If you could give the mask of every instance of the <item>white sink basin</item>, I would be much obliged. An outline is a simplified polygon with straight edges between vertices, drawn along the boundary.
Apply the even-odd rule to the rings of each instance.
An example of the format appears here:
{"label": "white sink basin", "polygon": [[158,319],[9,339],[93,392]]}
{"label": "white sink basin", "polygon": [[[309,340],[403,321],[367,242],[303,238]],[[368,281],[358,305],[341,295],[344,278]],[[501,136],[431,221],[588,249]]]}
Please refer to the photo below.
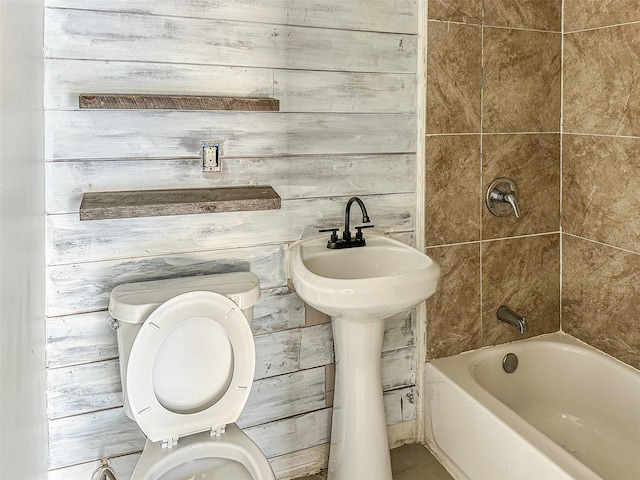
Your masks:
{"label": "white sink basin", "polygon": [[289,275],[298,294],[306,303],[332,317],[353,316],[376,318],[385,318],[422,302],[434,293],[440,276],[440,268],[430,257],[407,245],[384,236],[368,233],[366,237],[367,246],[335,250],[326,248],[328,236],[324,235],[306,238],[291,245],[289,259]]}

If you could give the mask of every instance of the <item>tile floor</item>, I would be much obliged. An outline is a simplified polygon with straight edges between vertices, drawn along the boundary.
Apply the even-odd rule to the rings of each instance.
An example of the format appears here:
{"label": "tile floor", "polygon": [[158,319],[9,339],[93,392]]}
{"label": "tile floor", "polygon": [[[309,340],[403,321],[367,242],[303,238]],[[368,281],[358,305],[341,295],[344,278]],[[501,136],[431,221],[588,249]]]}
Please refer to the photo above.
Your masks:
{"label": "tile floor", "polygon": [[[421,445],[414,444],[407,445],[391,450],[391,457],[393,480],[453,480],[453,478],[426,448]],[[326,480],[326,474],[319,474],[296,479],[299,480]],[[365,479],[353,479],[356,480],[367,480]]]}

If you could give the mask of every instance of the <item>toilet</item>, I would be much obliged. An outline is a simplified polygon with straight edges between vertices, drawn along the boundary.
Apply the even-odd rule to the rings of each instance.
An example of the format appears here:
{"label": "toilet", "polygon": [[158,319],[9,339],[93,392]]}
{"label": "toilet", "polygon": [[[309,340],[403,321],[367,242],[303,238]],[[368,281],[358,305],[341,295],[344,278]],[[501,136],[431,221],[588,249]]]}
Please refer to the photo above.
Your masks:
{"label": "toilet", "polygon": [[259,280],[254,274],[246,272],[233,273],[124,284],[113,288],[108,311],[116,324],[125,413],[136,422],[147,437],[145,447],[130,480],[178,480],[194,478],[212,480],[275,480],[269,463],[260,449],[235,423],[245,405],[251,389],[255,367],[255,350],[251,327],[254,305],[260,297]]}

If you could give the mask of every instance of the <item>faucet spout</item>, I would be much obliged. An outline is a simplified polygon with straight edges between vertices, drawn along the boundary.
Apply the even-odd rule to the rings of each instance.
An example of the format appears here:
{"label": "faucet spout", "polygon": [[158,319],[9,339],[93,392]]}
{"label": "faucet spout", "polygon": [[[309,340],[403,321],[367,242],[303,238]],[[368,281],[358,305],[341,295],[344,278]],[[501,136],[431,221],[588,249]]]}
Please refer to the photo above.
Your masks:
{"label": "faucet spout", "polygon": [[503,305],[498,308],[496,313],[498,320],[508,324],[514,326],[518,329],[521,334],[526,334],[529,330],[527,319],[523,316],[518,314],[507,307],[507,306]]}
{"label": "faucet spout", "polygon": [[351,207],[354,202],[357,203],[361,210],[363,217],[362,223],[369,223],[370,221],[366,208],[363,201],[358,197],[351,197],[348,201],[346,206],[345,213],[345,224],[343,234],[343,240],[347,241],[351,241],[350,222],[350,213]]}
{"label": "faucet spout", "polygon": [[[373,228],[364,203],[359,197],[351,197],[347,203],[345,211],[345,225],[341,240],[338,237],[338,228],[330,228],[318,230],[321,232],[331,232],[331,236],[327,244],[327,248],[332,249],[340,249],[366,246],[366,242],[362,230],[368,228]],[[356,231],[355,238],[352,238],[350,230],[350,211],[353,203],[357,203],[361,210],[363,217],[363,222],[368,225],[360,225],[355,227]]]}

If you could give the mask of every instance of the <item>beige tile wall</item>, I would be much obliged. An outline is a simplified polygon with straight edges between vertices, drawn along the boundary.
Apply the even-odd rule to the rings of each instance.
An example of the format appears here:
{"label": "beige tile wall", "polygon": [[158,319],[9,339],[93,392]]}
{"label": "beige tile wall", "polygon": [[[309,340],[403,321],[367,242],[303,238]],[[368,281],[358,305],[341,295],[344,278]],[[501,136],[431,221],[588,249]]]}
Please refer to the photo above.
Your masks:
{"label": "beige tile wall", "polygon": [[[523,337],[495,319],[495,309],[503,303],[528,317],[532,335],[561,329],[640,369],[640,221],[636,212],[640,212],[640,0],[605,2],[564,1],[564,26],[562,30],[560,0],[509,2],[505,0],[437,0],[429,2],[428,38],[426,212],[427,251],[443,266],[443,281],[437,293],[428,302],[428,358],[435,358]],[[494,218],[485,210],[483,197],[487,184],[500,175],[516,180],[523,217]],[[564,36],[564,50],[561,56],[561,31]]]}
{"label": "beige tile wall", "polygon": [[579,0],[565,0],[564,5],[564,32],[572,32],[592,28],[602,27],[616,25],[638,21],[638,12],[640,12],[640,0],[587,1]]}
{"label": "beige tile wall", "polygon": [[[443,272],[440,290],[428,301],[427,354],[430,359],[484,346],[522,338],[515,328],[498,322],[494,313],[502,303],[528,317],[532,335],[559,330],[560,324],[560,148],[561,66],[560,1],[554,0],[513,2],[505,0],[484,1],[477,0],[429,1],[427,73],[426,230],[427,251],[441,264]],[[489,183],[498,176],[511,177],[518,185],[522,219],[491,217],[484,205],[484,192]]]}
{"label": "beige tile wall", "polygon": [[640,369],[640,220],[637,216],[640,211],[640,1],[590,2],[565,0],[564,81],[564,119],[562,189],[563,269],[562,324],[564,330]]}

